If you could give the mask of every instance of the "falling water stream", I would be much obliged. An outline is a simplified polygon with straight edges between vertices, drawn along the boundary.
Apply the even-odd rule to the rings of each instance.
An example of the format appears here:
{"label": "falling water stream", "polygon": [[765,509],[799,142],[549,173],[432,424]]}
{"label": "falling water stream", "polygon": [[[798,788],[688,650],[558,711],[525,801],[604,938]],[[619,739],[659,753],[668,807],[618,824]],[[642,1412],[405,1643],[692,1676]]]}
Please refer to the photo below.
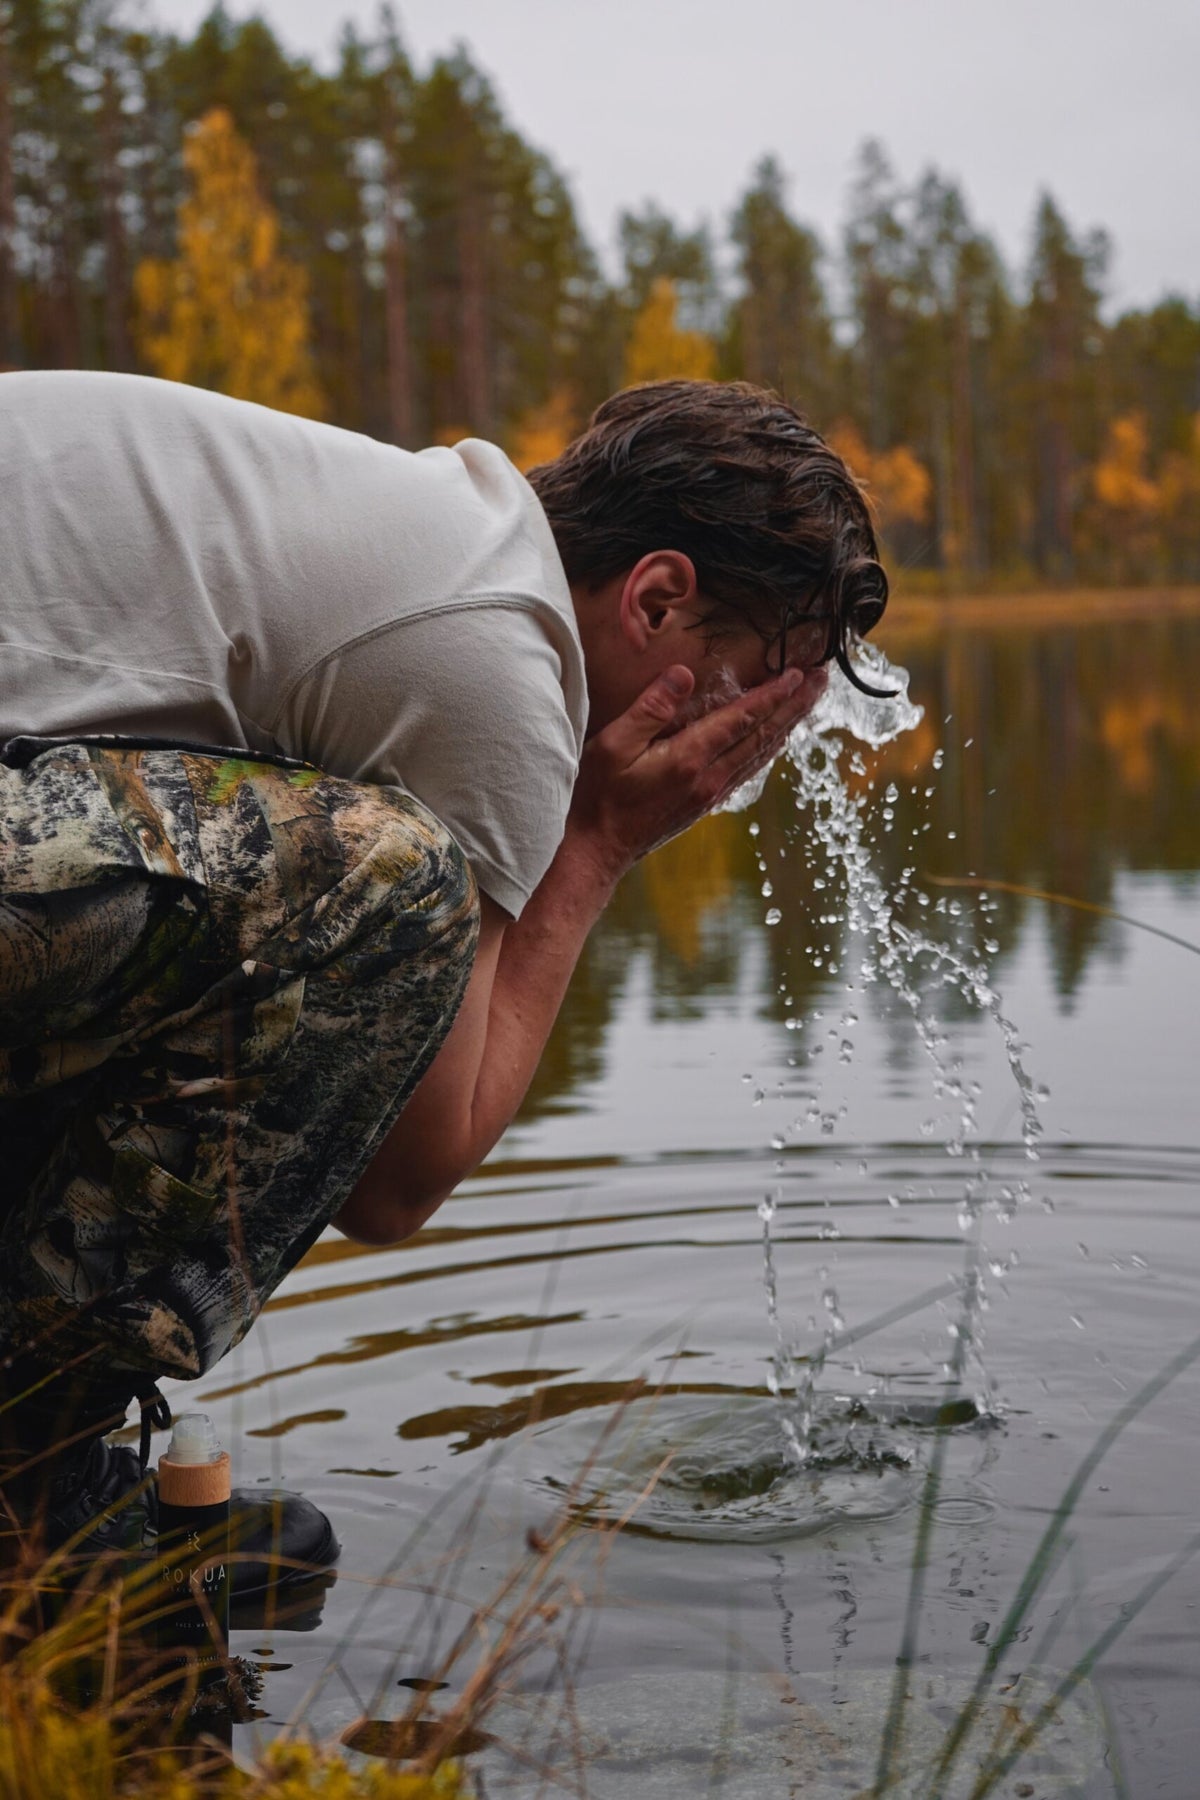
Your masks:
{"label": "falling water stream", "polygon": [[[808,1535],[843,1520],[883,1520],[914,1504],[932,1457],[945,1458],[947,1435],[955,1437],[956,1470],[969,1484],[1004,1409],[983,1361],[981,1321],[989,1274],[1006,1275],[1012,1261],[990,1260],[982,1238],[986,1216],[1007,1222],[1030,1197],[1030,1182],[1008,1169],[997,1179],[989,1168],[978,1133],[981,1084],[965,1076],[962,1058],[933,1001],[939,991],[991,1021],[1004,1051],[1025,1159],[1037,1160],[1045,1093],[1024,1067],[1024,1047],[987,969],[991,946],[944,940],[911,920],[934,907],[910,858],[890,884],[873,852],[872,829],[892,830],[900,792],[889,783],[877,800],[864,757],[919,724],[924,711],[908,697],[908,676],[872,645],[856,646],[857,669],[869,686],[896,691],[887,699],[862,693],[836,668],[816,708],[792,733],[785,752],[794,797],[793,856],[798,848],[806,874],[794,884],[770,875],[765,855],[756,850],[767,927],[781,923],[783,906],[815,901],[807,948],[816,967],[842,984],[843,1005],[832,1025],[820,1009],[801,1015],[784,981],[778,990],[797,1051],[788,1061],[808,1074],[804,1110],[770,1141],[779,1158],[811,1128],[831,1138],[845,1114],[823,1090],[854,1056],[854,1029],[870,989],[887,991],[910,1023],[945,1130],[944,1153],[962,1166],[953,1197],[963,1256],[961,1273],[933,1291],[899,1298],[897,1318],[937,1303],[946,1308],[950,1353],[924,1384],[893,1393],[882,1378],[858,1392],[821,1389],[830,1355],[854,1344],[865,1325],[846,1322],[831,1265],[840,1231],[833,1223],[821,1227],[821,1326],[798,1338],[785,1329],[772,1227],[783,1196],[784,1161],[775,1161],[776,1182],[758,1200],[767,1312],[773,1339],[764,1395],[676,1395],[633,1404],[597,1455],[582,1428],[555,1425],[552,1434],[563,1473],[549,1482],[567,1492],[580,1462],[589,1462],[585,1509],[592,1517],[631,1519],[629,1530],[652,1536],[758,1542]],[[768,770],[726,801],[725,811],[744,812],[761,795]],[[933,789],[915,784],[920,807],[912,838],[922,836]],[[820,1053],[832,1042],[838,1055],[825,1083],[817,1074]],[[942,902],[946,922],[964,917],[961,902]],[[820,1027],[822,1042],[805,1052],[803,1033]],[[842,927],[844,949],[834,952],[829,928]],[[757,848],[761,828],[753,818],[748,826]],[[991,903],[984,894],[977,904],[985,920]]]}
{"label": "falling water stream", "polygon": [[[957,1319],[948,1328],[958,1347],[958,1363],[974,1362],[978,1392],[956,1410],[942,1405],[881,1403],[880,1395],[820,1401],[818,1386],[830,1351],[849,1337],[836,1288],[822,1270],[825,1326],[819,1344],[806,1348],[783,1330],[771,1228],[783,1190],[772,1186],[759,1202],[767,1311],[776,1344],[767,1383],[778,1404],[781,1431],[795,1467],[816,1476],[866,1474],[886,1504],[888,1470],[909,1468],[920,1460],[913,1429],[950,1422],[977,1426],[997,1416],[999,1407],[982,1359],[978,1318],[983,1298],[982,1219],[989,1208],[1005,1219],[1031,1195],[1027,1179],[992,1182],[977,1136],[981,1084],[964,1078],[962,1066],[924,988],[939,985],[993,1020],[1013,1079],[1025,1157],[1036,1161],[1042,1129],[1038,1108],[1048,1092],[1034,1083],[1023,1062],[1025,1048],[987,971],[986,955],[997,947],[985,938],[982,951],[938,939],[908,920],[910,911],[930,908],[914,862],[907,862],[890,888],[873,859],[869,828],[875,795],[861,746],[876,750],[922,722],[923,709],[908,697],[908,671],[892,665],[876,645],[856,645],[857,674],[888,697],[863,692],[836,665],[816,707],[794,730],[786,747],[798,817],[797,833],[813,894],[819,897],[816,926],[844,926],[846,967],[840,968],[817,930],[812,961],[844,979],[845,1005],[832,1031],[842,1064],[852,1060],[861,994],[884,983],[906,1010],[926,1061],[933,1098],[954,1115],[944,1151],[965,1164],[957,1217],[966,1248]],[[823,1106],[819,1079],[791,1133],[815,1124],[827,1136],[835,1130],[841,1115]],[[731,797],[727,810],[742,811],[760,796],[768,770]],[[890,782],[881,797],[880,824],[890,832],[900,791]],[[762,897],[773,903],[777,890],[759,853]],[[832,1497],[822,1480],[818,1517],[825,1518]],[[781,907],[770,904],[765,923],[779,924]],[[806,1020],[793,1012],[787,1026],[801,1032]],[[785,1149],[788,1133],[773,1138],[772,1149]],[[843,767],[862,784],[856,790],[847,784]],[[917,822],[911,836],[919,840],[925,823]]]}

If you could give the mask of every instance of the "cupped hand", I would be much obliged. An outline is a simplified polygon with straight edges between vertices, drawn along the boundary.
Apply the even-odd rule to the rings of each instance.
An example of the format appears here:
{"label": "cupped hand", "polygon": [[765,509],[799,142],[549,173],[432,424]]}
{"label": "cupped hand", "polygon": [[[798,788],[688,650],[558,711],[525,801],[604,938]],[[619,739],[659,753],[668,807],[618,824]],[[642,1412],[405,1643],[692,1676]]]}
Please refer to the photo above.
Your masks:
{"label": "cupped hand", "polygon": [[694,718],[688,718],[695,679],[685,665],[673,665],[656,678],[629,708],[585,745],[567,823],[567,832],[616,879],[644,855],[687,828],[751,778],[781,751],[790,732],[812,707],[825,686],[825,669],[789,670]]}

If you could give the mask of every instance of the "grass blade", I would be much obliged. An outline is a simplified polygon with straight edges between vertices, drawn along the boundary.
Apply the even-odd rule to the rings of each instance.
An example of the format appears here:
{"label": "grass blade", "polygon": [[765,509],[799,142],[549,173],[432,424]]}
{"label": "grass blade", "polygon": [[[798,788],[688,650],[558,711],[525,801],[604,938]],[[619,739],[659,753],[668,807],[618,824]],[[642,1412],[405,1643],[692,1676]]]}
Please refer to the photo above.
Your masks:
{"label": "grass blade", "polygon": [[973,1726],[1002,1654],[1020,1627],[1057,1555],[1059,1541],[1088,1480],[1121,1434],[1162,1391],[1200,1357],[1200,1336],[1183,1348],[1124,1405],[1104,1429],[1078,1467],[1036,1549],[1015,1596],[990,1648],[970,1696],[950,1731],[932,1779],[927,1800],[942,1800],[947,1776],[963,1741]]}

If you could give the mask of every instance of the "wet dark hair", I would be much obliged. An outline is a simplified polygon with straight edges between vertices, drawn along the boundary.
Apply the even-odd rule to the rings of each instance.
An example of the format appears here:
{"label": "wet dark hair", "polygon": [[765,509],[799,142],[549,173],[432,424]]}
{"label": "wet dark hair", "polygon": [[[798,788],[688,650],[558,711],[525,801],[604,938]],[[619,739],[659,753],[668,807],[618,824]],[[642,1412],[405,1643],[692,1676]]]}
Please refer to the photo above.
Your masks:
{"label": "wet dark hair", "polygon": [[800,414],[775,394],[746,382],[678,380],[648,383],[623,390],[598,407],[582,434],[556,459],[531,470],[528,476],[547,514],[569,581],[597,587],[655,550],[672,548],[692,558],[699,588],[715,609],[704,622],[719,635],[734,614],[763,636],[785,644],[787,631],[804,622],[827,621],[823,663],[833,659],[852,683],[867,694],[881,694],[858,678],[849,660],[848,645],[871,630],[885,610],[889,591],[866,499],[849,468]]}

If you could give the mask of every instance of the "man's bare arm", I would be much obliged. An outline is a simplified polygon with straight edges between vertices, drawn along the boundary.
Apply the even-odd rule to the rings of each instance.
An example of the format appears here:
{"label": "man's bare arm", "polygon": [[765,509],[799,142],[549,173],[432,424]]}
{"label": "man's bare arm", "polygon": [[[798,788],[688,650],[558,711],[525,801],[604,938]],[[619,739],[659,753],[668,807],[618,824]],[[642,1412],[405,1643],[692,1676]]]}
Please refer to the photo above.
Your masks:
{"label": "man's bare arm", "polygon": [[540,884],[515,922],[484,895],[478,953],[464,1001],[446,1042],[336,1218],[340,1230],[365,1242],[389,1243],[411,1235],[490,1151],[516,1113],[534,1073],[584,943],[620,878],[641,856],[694,822],[772,758],[816,695],[797,670],[789,672],[677,731],[671,730],[691,690],[691,675],[680,666],[659,677],[627,712],[591,740],[585,749],[562,844]]}

